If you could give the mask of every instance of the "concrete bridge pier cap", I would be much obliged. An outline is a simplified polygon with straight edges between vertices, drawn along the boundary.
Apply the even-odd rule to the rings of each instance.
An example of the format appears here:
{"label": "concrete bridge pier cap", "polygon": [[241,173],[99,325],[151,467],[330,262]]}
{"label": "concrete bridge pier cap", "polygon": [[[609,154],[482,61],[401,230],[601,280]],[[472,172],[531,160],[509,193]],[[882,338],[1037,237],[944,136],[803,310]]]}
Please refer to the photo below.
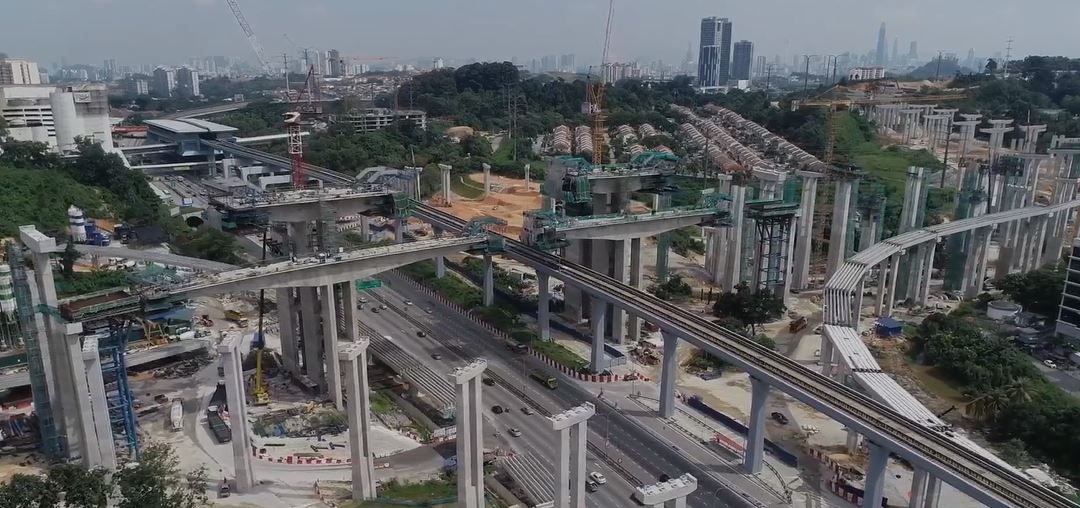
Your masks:
{"label": "concrete bridge pier cap", "polygon": [[559,435],[559,446],[557,455],[555,476],[556,480],[554,508],[585,508],[585,497],[587,435],[587,420],[595,414],[595,406],[591,403],[587,402],[581,405],[549,417],[552,428]]}
{"label": "concrete bridge pier cap", "polygon": [[686,498],[697,489],[698,483],[696,478],[690,474],[686,473],[676,478],[671,479],[665,482],[637,487],[635,495],[643,505],[654,508],[686,508]]}
{"label": "concrete bridge pier cap", "polygon": [[448,374],[448,378],[457,388],[456,414],[457,426],[456,448],[457,452],[457,471],[458,505],[465,508],[482,508],[485,504],[484,490],[483,453],[482,387],[481,378],[487,367],[487,360],[477,358],[467,365],[455,369]]}

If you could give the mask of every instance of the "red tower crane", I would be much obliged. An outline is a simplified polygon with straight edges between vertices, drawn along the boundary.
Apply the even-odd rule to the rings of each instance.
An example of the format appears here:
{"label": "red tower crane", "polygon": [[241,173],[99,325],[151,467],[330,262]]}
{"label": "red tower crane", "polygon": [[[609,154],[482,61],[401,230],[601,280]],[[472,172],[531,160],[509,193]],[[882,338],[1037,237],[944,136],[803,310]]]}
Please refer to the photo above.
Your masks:
{"label": "red tower crane", "polygon": [[315,72],[313,64],[310,68],[303,86],[295,93],[291,90],[286,90],[286,95],[290,100],[290,111],[284,114],[284,121],[288,136],[288,151],[291,160],[292,184],[294,189],[302,189],[307,185],[306,173],[303,167],[303,142],[301,132],[301,125],[306,116],[318,115],[322,113],[321,89],[319,77]]}

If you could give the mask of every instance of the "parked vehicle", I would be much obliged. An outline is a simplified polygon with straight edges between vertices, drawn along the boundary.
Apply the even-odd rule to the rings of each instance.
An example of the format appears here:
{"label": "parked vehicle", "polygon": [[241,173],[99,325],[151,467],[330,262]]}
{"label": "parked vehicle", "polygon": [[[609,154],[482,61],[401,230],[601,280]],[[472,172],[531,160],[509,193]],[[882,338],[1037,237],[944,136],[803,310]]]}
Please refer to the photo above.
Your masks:
{"label": "parked vehicle", "polygon": [[557,379],[553,376],[547,373],[543,372],[531,372],[530,377],[546,387],[552,390],[556,389],[558,385]]}
{"label": "parked vehicle", "polygon": [[789,322],[789,332],[794,333],[800,331],[806,327],[808,323],[806,316],[800,316]]}
{"label": "parked vehicle", "polygon": [[782,425],[786,425],[789,421],[787,417],[783,414],[779,412],[772,412],[770,416],[778,423]]}
{"label": "parked vehicle", "polygon": [[248,318],[241,315],[239,311],[233,310],[225,310],[225,317],[226,319],[234,322],[238,325],[242,327],[248,326],[249,322]]}

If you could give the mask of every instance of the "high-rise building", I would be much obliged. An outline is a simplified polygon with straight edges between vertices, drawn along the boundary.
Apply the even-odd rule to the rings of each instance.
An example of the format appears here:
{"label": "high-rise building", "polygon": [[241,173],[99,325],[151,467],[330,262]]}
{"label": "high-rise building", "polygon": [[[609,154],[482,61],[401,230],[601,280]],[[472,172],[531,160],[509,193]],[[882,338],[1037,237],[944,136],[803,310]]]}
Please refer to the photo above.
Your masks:
{"label": "high-rise building", "polygon": [[540,72],[549,72],[556,71],[558,67],[558,61],[556,55],[546,55],[541,58]]}
{"label": "high-rise building", "polygon": [[899,63],[898,42],[898,37],[895,37],[893,43],[892,47],[892,51],[890,59],[891,64],[895,65]]}
{"label": "high-rise building", "polygon": [[730,75],[732,24],[730,20],[726,18],[708,17],[701,20],[698,66],[698,85],[704,87],[716,87],[726,85]]}
{"label": "high-rise building", "polygon": [[176,92],[180,97],[191,98],[200,96],[199,81],[199,71],[188,67],[183,67],[176,72]]}
{"label": "high-rise building", "polygon": [[910,63],[915,63],[918,59],[917,41],[911,41],[909,47],[909,51],[907,55],[907,58]]}
{"label": "high-rise building", "polygon": [[558,71],[563,72],[575,72],[576,68],[575,55],[573,54],[564,54],[560,55],[558,63]]}
{"label": "high-rise building", "polygon": [[105,60],[103,68],[105,80],[110,81],[116,80],[119,76],[117,61],[111,58]]}
{"label": "high-rise building", "polygon": [[731,67],[730,79],[735,80],[749,80],[751,76],[751,68],[753,60],[753,42],[746,40],[742,40],[735,43],[734,46]]}
{"label": "high-rise building", "polygon": [[158,67],[153,72],[153,78],[151,90],[152,95],[159,98],[171,98],[176,87],[176,73],[174,69],[163,67]]}
{"label": "high-rise building", "polygon": [[878,34],[875,61],[875,65],[884,66],[887,64],[887,55],[886,28],[886,24],[882,21]]}
{"label": "high-rise building", "polygon": [[445,63],[443,58],[436,58],[433,62],[433,69],[437,70],[445,67]]}
{"label": "high-rise building", "polygon": [[24,85],[31,84],[40,84],[40,74],[37,63],[28,60],[4,58],[0,60],[0,85],[5,85],[20,84]]}
{"label": "high-rise building", "polygon": [[130,95],[136,96],[143,95],[149,95],[149,83],[147,80],[138,78],[128,78],[125,84],[125,91]]}
{"label": "high-rise building", "polygon": [[766,75],[768,66],[766,56],[762,55],[758,55],[755,60],[755,69],[754,74],[758,77],[762,77]]}
{"label": "high-rise building", "polygon": [[342,77],[344,74],[343,63],[341,55],[339,51],[335,49],[329,50],[327,55],[328,61],[328,77]]}
{"label": "high-rise building", "polygon": [[1069,256],[1069,263],[1057,320],[1055,329],[1056,333],[1075,340],[1080,338],[1080,238],[1073,243]]}

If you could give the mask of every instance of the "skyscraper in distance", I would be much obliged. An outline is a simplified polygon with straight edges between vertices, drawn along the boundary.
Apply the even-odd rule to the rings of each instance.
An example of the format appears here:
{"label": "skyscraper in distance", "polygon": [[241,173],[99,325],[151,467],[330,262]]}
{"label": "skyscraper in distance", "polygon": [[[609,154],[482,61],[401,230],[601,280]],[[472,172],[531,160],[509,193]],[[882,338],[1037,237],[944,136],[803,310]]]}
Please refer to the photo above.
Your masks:
{"label": "skyscraper in distance", "polygon": [[884,66],[887,64],[887,53],[886,30],[886,24],[882,22],[878,33],[878,37],[876,50],[875,65]]}
{"label": "skyscraper in distance", "polygon": [[726,18],[708,17],[701,20],[698,66],[698,85],[704,87],[713,87],[726,85],[730,72],[732,23]]}
{"label": "skyscraper in distance", "polygon": [[749,80],[753,58],[753,43],[746,40],[742,40],[735,43],[734,46],[730,77],[733,80]]}
{"label": "skyscraper in distance", "polygon": [[911,41],[910,44],[909,51],[907,57],[909,61],[914,62],[918,60],[917,41]]}

